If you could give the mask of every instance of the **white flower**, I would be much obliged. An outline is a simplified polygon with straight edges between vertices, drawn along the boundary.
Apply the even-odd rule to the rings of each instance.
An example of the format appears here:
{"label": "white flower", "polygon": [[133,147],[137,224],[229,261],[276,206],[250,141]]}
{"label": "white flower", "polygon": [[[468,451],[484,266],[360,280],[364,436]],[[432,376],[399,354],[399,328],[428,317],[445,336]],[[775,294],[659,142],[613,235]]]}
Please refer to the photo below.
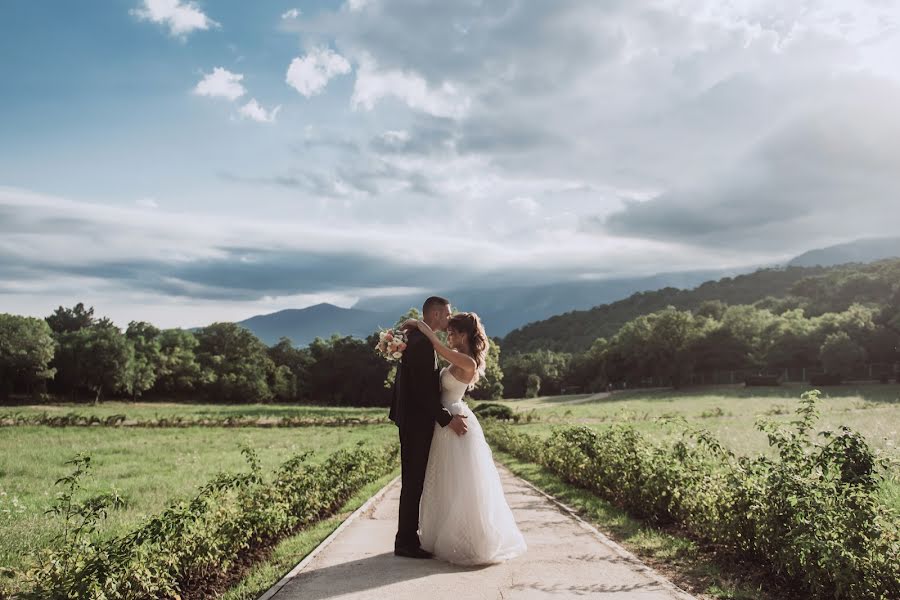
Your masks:
{"label": "white flower", "polygon": [[400,352],[394,352],[392,355],[393,358],[398,360],[402,357],[402,353]]}

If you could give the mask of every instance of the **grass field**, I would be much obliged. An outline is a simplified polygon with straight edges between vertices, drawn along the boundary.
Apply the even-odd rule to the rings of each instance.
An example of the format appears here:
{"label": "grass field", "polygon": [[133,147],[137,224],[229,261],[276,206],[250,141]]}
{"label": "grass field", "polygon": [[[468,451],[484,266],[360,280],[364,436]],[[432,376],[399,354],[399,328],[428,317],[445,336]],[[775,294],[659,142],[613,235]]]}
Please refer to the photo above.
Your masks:
{"label": "grass field", "polygon": [[0,407],[0,414],[8,413],[37,414],[43,413],[56,414],[76,413],[82,415],[95,415],[102,418],[120,414],[124,415],[129,419],[153,419],[158,417],[209,418],[278,418],[291,417],[314,418],[336,418],[349,417],[386,418],[388,410],[384,407],[358,408],[261,404],[240,404],[226,405],[204,404],[189,404],[170,402],[128,402],[112,401],[95,405],[87,403],[61,403]]}
{"label": "grass field", "polygon": [[[52,482],[71,471],[64,463],[80,451],[92,455],[94,467],[80,497],[116,489],[129,503],[126,509],[114,512],[101,526],[101,535],[117,534],[132,529],[145,516],[162,510],[172,499],[188,497],[218,472],[246,469],[239,447],[247,442],[257,449],[264,471],[270,471],[298,451],[313,450],[312,461],[320,460],[337,449],[361,442],[380,445],[396,439],[396,429],[388,423],[382,425],[282,428],[236,427],[141,428],[16,426],[0,428],[0,567],[21,567],[29,554],[49,544],[60,529],[57,519],[44,514],[58,490]],[[523,416],[519,429],[547,436],[555,425],[580,424],[596,427],[625,422],[660,442],[680,436],[676,427],[659,422],[658,417],[681,417],[695,426],[708,429],[740,455],[768,451],[766,437],[754,427],[759,417],[788,422],[791,418],[805,387],[786,386],[778,388],[729,387],[619,392],[611,394],[565,396],[503,401]],[[887,503],[900,508],[900,385],[868,385],[825,388],[818,430],[846,425],[864,434],[871,445],[892,461],[892,469],[883,491]],[[385,417],[385,408],[360,409],[305,406],[180,404],[164,402],[111,402],[98,405],[70,404],[0,407],[0,413],[51,414],[75,413],[103,417],[119,414],[135,420],[163,418],[306,418]],[[295,560],[297,548],[310,548],[341,520],[337,517],[286,543],[283,550],[232,597],[253,597],[281,568]],[[0,591],[6,585],[0,576]]]}
{"label": "grass field", "polygon": [[101,526],[101,535],[122,533],[135,527],[142,517],[161,511],[171,500],[189,496],[219,471],[246,471],[246,464],[240,452],[241,444],[248,443],[257,450],[264,472],[270,471],[298,452],[312,450],[311,462],[320,460],[336,450],[361,442],[381,445],[397,438],[393,424],[348,427],[309,427],[282,429],[206,427],[201,428],[125,429],[105,427],[65,427],[24,426],[0,428],[0,567],[20,567],[27,555],[47,545],[60,530],[59,520],[43,513],[54,500],[56,480],[71,471],[64,463],[78,452],[87,452],[93,457],[93,470],[80,497],[115,489],[129,502],[126,509],[113,512]]}
{"label": "grass field", "polygon": [[[770,451],[766,436],[755,428],[755,423],[760,417],[786,423],[793,419],[800,395],[810,388],[799,386],[783,386],[775,388],[752,388],[724,386],[690,389],[617,392],[610,394],[561,396],[507,401],[502,402],[533,421],[521,420],[520,430],[541,436],[549,435],[554,425],[575,424],[600,427],[614,423],[629,423],[643,433],[661,442],[673,440],[681,435],[679,428],[659,421],[659,417],[682,417],[692,426],[706,428],[736,453],[746,455]],[[821,417],[815,431],[830,429],[845,425],[863,434],[871,445],[893,464],[883,489],[886,502],[900,508],[900,385],[873,384],[858,386],[839,386],[824,388],[819,408]]]}

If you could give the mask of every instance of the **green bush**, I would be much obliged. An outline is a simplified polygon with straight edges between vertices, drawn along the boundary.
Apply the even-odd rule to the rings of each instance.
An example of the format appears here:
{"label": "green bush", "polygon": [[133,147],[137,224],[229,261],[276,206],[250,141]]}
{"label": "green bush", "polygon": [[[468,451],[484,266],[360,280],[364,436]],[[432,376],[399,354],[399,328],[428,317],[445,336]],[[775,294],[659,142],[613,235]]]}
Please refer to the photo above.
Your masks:
{"label": "green bush", "polygon": [[513,420],[518,420],[513,410],[509,407],[505,405],[493,403],[480,403],[472,409],[477,416],[483,418],[489,418],[506,421]]}
{"label": "green bush", "polygon": [[766,433],[777,456],[735,457],[705,431],[684,429],[684,438],[669,447],[656,446],[627,424],[596,430],[575,425],[556,429],[547,440],[513,431],[508,425],[489,425],[486,431],[492,443],[523,460],[537,462],[571,483],[589,490],[638,516],[659,524],[676,523],[700,539],[725,548],[744,559],[763,565],[810,598],[867,599],[887,600],[900,597],[900,530],[897,515],[879,500],[878,488],[887,466],[877,459],[861,435],[844,427],[820,433],[821,443],[810,434],[817,417],[818,392],[804,394],[797,418],[788,429],[762,421],[757,426]]}
{"label": "green bush", "polygon": [[68,486],[52,510],[66,520],[65,534],[55,547],[40,554],[34,567],[27,574],[27,591],[20,596],[26,600],[85,598],[97,600],[203,596],[205,591],[228,577],[230,571],[253,552],[336,512],[357,490],[391,471],[397,464],[398,447],[374,448],[361,447],[335,452],[321,465],[306,465],[307,452],[284,462],[272,478],[263,478],[255,451],[244,448],[250,471],[237,474],[222,474],[203,486],[192,499],[175,503],[128,535],[102,540],[93,537],[93,525],[116,500],[103,496],[75,504],[73,497],[79,488],[78,479],[90,464],[81,457],[72,463],[77,467],[73,475],[60,481]]}
{"label": "green bush", "polygon": [[180,416],[158,416],[154,418],[129,420],[126,415],[118,414],[102,417],[95,415],[84,415],[73,411],[61,415],[44,412],[35,414],[14,413],[0,413],[0,427],[7,426],[40,425],[55,427],[101,426],[118,427],[168,428],[175,427],[283,427],[328,426],[342,427],[346,426],[379,424],[388,422],[386,417],[361,416],[357,417],[343,416],[311,416],[285,416],[270,418],[264,418],[249,416],[223,416],[187,418]]}

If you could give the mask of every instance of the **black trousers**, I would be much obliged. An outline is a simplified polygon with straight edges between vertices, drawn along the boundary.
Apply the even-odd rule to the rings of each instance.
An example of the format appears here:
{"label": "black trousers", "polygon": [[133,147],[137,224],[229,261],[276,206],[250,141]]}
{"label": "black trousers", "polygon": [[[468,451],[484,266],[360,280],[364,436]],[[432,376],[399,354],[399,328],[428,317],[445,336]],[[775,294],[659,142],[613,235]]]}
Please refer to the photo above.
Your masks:
{"label": "black trousers", "polygon": [[417,532],[419,524],[419,506],[423,488],[427,463],[434,431],[434,421],[429,421],[422,423],[407,423],[400,429],[401,459],[401,490],[399,510],[398,529],[395,539],[395,547],[417,548],[420,544]]}

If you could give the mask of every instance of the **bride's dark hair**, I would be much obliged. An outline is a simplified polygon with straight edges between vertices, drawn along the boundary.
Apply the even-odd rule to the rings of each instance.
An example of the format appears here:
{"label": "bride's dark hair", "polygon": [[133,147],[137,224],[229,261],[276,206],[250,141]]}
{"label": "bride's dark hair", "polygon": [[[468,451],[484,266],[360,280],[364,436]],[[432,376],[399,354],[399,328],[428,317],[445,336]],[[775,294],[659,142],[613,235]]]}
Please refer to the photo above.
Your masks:
{"label": "bride's dark hair", "polygon": [[474,380],[471,385],[472,386],[484,375],[486,364],[486,358],[489,346],[489,340],[480,319],[476,313],[472,312],[463,312],[455,314],[451,317],[448,323],[448,328],[467,337],[469,348],[476,362],[476,375]]}

